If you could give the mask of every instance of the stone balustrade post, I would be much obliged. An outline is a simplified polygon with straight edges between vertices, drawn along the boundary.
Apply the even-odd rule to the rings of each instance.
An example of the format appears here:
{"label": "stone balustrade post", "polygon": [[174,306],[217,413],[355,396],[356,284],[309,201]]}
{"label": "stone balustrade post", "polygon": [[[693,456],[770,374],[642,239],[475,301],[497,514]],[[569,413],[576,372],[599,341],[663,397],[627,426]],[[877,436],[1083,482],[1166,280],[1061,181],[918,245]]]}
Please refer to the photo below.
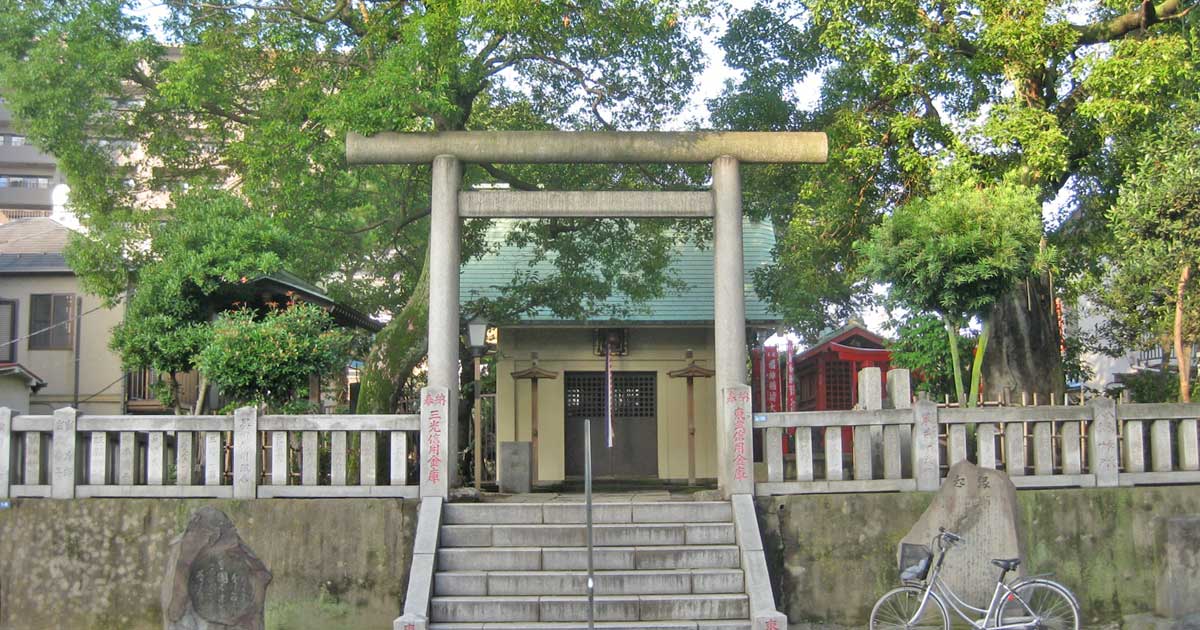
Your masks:
{"label": "stone balustrade post", "polygon": [[256,407],[247,406],[236,409],[234,413],[233,450],[233,491],[235,499],[253,499],[257,497],[258,474],[258,411]]}
{"label": "stone balustrade post", "polygon": [[1093,417],[1088,437],[1089,442],[1088,457],[1090,472],[1096,476],[1097,487],[1117,487],[1119,480],[1118,456],[1119,458],[1116,402],[1109,398],[1099,397],[1090,401]]}
{"label": "stone balustrade post", "polygon": [[57,499],[70,499],[75,497],[76,467],[76,442],[77,410],[70,407],[54,410],[51,462],[51,497]]}
{"label": "stone balustrade post", "polygon": [[918,491],[937,491],[940,486],[940,469],[938,433],[938,409],[936,403],[928,400],[920,400],[913,407],[914,420],[912,440],[913,454],[912,458],[914,474]]}

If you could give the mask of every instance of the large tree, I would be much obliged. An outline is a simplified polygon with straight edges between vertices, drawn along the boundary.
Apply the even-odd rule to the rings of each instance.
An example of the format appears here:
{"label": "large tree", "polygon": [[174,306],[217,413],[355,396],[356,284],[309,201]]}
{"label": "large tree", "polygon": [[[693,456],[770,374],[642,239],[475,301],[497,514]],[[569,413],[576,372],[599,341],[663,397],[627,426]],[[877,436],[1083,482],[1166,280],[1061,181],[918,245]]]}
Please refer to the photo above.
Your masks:
{"label": "large tree", "polygon": [[[697,17],[708,11],[705,0],[668,3],[651,0],[446,0],[379,2],[371,0],[167,1],[156,26],[137,16],[137,3],[124,0],[6,1],[0,15],[0,87],[17,122],[37,145],[56,156],[72,188],[72,207],[89,231],[73,243],[68,257],[88,288],[114,299],[164,260],[153,246],[155,226],[175,213],[175,202],[196,189],[223,188],[233,192],[246,212],[290,236],[275,265],[327,285],[331,295],[360,309],[393,317],[369,355],[363,401],[373,411],[393,408],[425,351],[428,167],[379,166],[348,169],[343,154],[347,131],[653,127],[680,111],[702,64]],[[499,317],[541,306],[576,314],[580,303],[599,303],[614,290],[653,296],[669,281],[658,262],[681,232],[655,222],[561,220],[523,224],[511,233],[563,262],[558,275],[519,278],[510,301],[494,309]],[[507,167],[490,164],[468,170],[467,181],[497,180],[519,188],[562,187],[633,188],[647,183],[689,186],[699,176],[680,169]],[[477,255],[488,247],[480,239],[483,223],[468,224],[464,256]],[[253,266],[256,253],[248,252],[232,266]],[[175,48],[163,47],[151,28],[158,27]],[[206,236],[217,243],[225,236],[216,223]],[[648,238],[628,239],[631,230]]]}
{"label": "large tree", "polygon": [[[1190,42],[1197,13],[1191,0],[1139,3],[1061,0],[936,2],[931,0],[764,0],[735,18],[723,40],[728,62],[742,73],[712,105],[715,122],[729,128],[825,129],[830,135],[832,161],[828,166],[764,169],[748,176],[746,191],[767,201],[781,228],[777,266],[760,277],[760,285],[802,333],[810,335],[859,308],[870,290],[862,272],[863,257],[853,248],[884,215],[913,198],[930,194],[933,174],[948,161],[972,167],[981,181],[1014,179],[1037,189],[1041,201],[1058,200],[1062,215],[1047,223],[1047,251],[1058,251],[1058,274],[1034,274],[998,299],[992,308],[993,348],[983,370],[990,395],[1005,387],[1046,395],[1061,390],[1063,380],[1054,299],[1069,282],[1095,271],[1095,246],[1108,241],[1104,217],[1136,155],[1131,139],[1164,116],[1189,92]],[[822,80],[816,102],[804,102],[805,81]]]}

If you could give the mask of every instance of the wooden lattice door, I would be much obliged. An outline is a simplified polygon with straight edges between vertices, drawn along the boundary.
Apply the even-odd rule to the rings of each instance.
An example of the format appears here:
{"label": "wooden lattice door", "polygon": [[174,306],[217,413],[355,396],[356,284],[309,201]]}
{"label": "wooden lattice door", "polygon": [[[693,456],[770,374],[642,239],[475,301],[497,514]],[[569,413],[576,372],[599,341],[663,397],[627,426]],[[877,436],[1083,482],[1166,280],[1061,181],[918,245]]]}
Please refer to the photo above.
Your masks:
{"label": "wooden lattice door", "polygon": [[655,372],[613,372],[613,448],[607,448],[605,417],[604,372],[566,372],[565,377],[565,474],[570,478],[584,475],[584,420],[590,417],[593,454],[593,476],[598,477],[652,477],[657,475],[657,396]]}

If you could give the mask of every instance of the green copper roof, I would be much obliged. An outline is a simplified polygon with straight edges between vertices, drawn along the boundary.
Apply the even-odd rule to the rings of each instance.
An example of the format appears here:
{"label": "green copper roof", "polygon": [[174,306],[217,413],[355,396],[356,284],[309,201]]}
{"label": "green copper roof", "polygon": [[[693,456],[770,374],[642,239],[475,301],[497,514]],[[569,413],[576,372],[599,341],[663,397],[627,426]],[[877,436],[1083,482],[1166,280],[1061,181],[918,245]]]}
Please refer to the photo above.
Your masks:
{"label": "green copper roof", "polygon": [[[685,283],[686,289],[669,291],[663,297],[645,302],[639,305],[631,304],[627,296],[618,294],[606,301],[606,311],[621,312],[627,309],[632,315],[610,320],[606,314],[583,321],[564,321],[545,309],[523,317],[522,322],[532,324],[604,324],[627,323],[670,324],[700,324],[713,322],[713,252],[711,248],[701,249],[690,243],[679,248],[671,263],[672,275]],[[504,244],[494,253],[463,265],[460,281],[460,299],[463,304],[481,298],[494,298],[500,295],[500,290],[510,282],[516,269],[534,269],[549,274],[554,270],[551,262],[535,260],[531,250]],[[773,228],[769,224],[745,220],[743,224],[745,309],[747,322],[774,325],[782,319],[754,291],[752,275],[754,270],[769,263],[775,240]],[[493,220],[487,236],[490,243],[503,242],[514,221],[510,219]]]}

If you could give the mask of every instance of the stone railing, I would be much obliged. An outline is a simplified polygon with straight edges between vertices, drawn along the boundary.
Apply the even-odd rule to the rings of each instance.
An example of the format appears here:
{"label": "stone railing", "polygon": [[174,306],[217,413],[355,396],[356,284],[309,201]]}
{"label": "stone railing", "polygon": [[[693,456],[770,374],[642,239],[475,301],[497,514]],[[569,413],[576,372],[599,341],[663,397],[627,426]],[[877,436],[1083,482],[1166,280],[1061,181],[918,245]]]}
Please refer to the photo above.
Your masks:
{"label": "stone railing", "polygon": [[8,408],[0,408],[0,497],[222,497],[226,498],[313,497],[417,497],[419,492],[415,477],[418,415],[259,415],[255,408],[240,408],[231,416],[90,416],[69,408],[57,410],[53,415],[13,415]]}
{"label": "stone railing", "polygon": [[[1109,398],[1097,398],[1082,406],[943,408],[928,400],[911,401],[907,370],[891,370],[887,377],[888,398],[884,399],[879,368],[866,368],[859,374],[859,410],[755,414],[754,429],[762,429],[766,481],[755,484],[757,494],[781,494],[937,490],[948,467],[965,458],[983,467],[1006,471],[1018,488],[1089,487],[1147,484],[1200,483],[1200,449],[1197,432],[1200,404],[1119,404]],[[852,447],[843,448],[843,427],[852,427]],[[783,440],[791,441],[791,453],[785,456]]]}

